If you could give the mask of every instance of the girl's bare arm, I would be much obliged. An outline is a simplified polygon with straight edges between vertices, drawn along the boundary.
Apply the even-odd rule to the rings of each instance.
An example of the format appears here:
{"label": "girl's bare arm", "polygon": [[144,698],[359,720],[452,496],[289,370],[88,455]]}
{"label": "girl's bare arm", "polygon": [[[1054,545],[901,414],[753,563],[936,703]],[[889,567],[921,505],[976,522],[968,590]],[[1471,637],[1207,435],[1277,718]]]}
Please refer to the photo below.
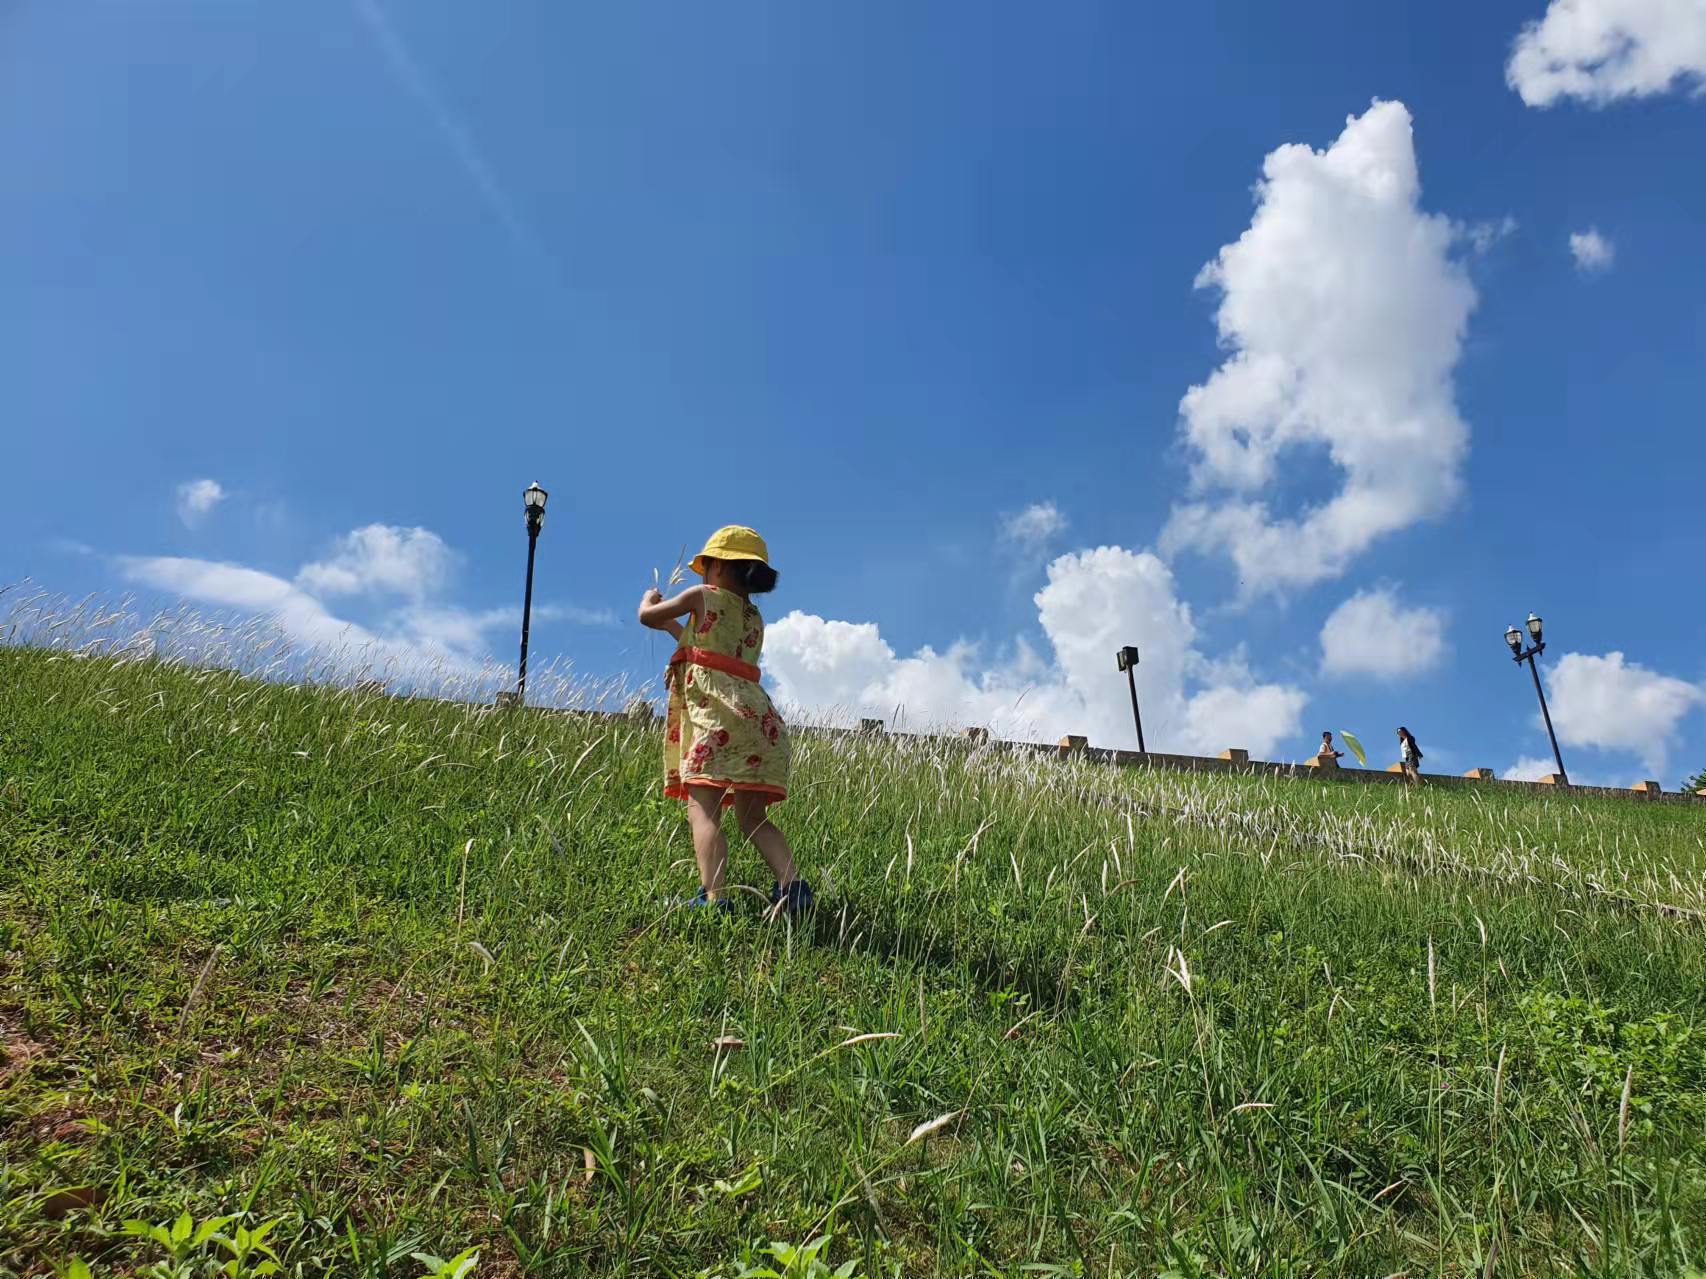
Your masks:
{"label": "girl's bare arm", "polygon": [[650,628],[669,631],[679,638],[682,629],[677,619],[687,615],[698,616],[702,606],[703,586],[693,586],[666,600],[656,588],[647,591],[640,604],[637,615],[640,623]]}

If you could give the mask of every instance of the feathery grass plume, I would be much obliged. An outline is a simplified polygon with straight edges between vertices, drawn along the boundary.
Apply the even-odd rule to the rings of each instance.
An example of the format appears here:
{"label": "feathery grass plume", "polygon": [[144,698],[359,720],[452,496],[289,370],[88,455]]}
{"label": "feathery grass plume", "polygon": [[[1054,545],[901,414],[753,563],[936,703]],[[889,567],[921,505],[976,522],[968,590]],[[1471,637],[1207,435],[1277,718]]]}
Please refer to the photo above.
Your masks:
{"label": "feathery grass plume", "polygon": [[1632,1062],[1627,1069],[1621,1092],[1618,1113],[1618,1148],[1620,1153],[1626,1148],[1629,1124],[1629,1111],[1634,1067]]}
{"label": "feathery grass plume", "polygon": [[1188,996],[1192,992],[1192,977],[1184,951],[1170,945],[1167,971],[1179,984]]}
{"label": "feathery grass plume", "polygon": [[[686,572],[684,567],[687,547],[684,545],[672,570],[667,580],[667,585],[673,587],[686,580]],[[661,575],[658,569],[654,567],[653,572],[654,589],[660,589],[660,581]]]}
{"label": "feathery grass plume", "polygon": [[207,982],[222,948],[223,943],[216,943],[201,968],[181,1009],[176,1031],[181,1034],[194,1008],[201,997]]}
{"label": "feathery grass plume", "polygon": [[901,1037],[899,1032],[869,1032],[855,1035],[840,1042],[836,1047],[843,1048],[863,1043],[893,1039]]}
{"label": "feathery grass plume", "polygon": [[1426,972],[1427,988],[1430,1008],[1436,1008],[1436,965],[1433,939],[1431,933],[1427,939],[1426,962]]}
{"label": "feathery grass plume", "polygon": [[965,1113],[962,1109],[940,1115],[933,1119],[919,1124],[912,1130],[904,1144],[910,1145],[935,1133],[953,1122]]}
{"label": "feathery grass plume", "polygon": [[1490,1115],[1491,1125],[1496,1129],[1501,1109],[1505,1064],[1508,1045],[1502,1043],[1496,1067],[1494,1085]]}

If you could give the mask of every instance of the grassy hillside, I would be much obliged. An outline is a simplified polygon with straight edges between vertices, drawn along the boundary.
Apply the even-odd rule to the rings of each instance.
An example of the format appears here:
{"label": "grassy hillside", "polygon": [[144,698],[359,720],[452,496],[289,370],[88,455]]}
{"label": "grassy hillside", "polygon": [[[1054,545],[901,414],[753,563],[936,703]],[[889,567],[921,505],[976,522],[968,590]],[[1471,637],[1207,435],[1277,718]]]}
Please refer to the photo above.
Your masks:
{"label": "grassy hillside", "polygon": [[[932,744],[804,739],[782,821],[821,891],[810,924],[697,918],[666,903],[694,883],[684,818],[657,796],[655,728],[529,711],[505,713],[247,681],[231,675],[0,648],[0,1273],[212,1273],[258,1225],[284,1274],[412,1276],[478,1246],[477,1275],[737,1274],[784,1267],[764,1246],[830,1238],[818,1259],[856,1274],[1673,1275],[1706,1265],[1706,931],[1706,819],[1689,807],[1138,773]],[[766,889],[755,854],[739,850],[733,880]],[[125,1220],[167,1224],[154,1240],[126,1233]],[[200,1244],[201,1222],[238,1213]]]}

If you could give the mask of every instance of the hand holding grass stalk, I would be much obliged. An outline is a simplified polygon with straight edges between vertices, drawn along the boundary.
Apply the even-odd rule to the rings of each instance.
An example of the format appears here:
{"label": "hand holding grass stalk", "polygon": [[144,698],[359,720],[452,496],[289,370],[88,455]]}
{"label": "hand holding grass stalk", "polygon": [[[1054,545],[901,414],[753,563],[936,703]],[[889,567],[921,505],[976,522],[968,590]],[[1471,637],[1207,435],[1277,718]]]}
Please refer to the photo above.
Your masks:
{"label": "hand holding grass stalk", "polygon": [[[668,580],[668,585],[673,586],[677,585],[684,581],[686,576],[684,566],[686,546],[684,544]],[[658,589],[660,585],[660,571],[654,567],[653,573],[654,589]]]}
{"label": "hand holding grass stalk", "polygon": [[[654,567],[653,574],[653,586],[642,599],[642,608],[662,601],[664,597],[660,588],[660,574],[658,569]],[[686,575],[683,565],[685,558],[686,547],[684,544],[668,580],[668,584],[672,587],[684,582]],[[678,640],[683,632],[679,623],[671,621],[661,627]]]}
{"label": "hand holding grass stalk", "polygon": [[664,602],[665,597],[661,591],[655,586],[646,591],[642,596],[638,610],[642,624],[650,626],[654,629],[665,631],[675,638],[679,640],[683,632],[683,627],[678,621],[671,619],[649,623],[645,621],[645,612],[648,608]]}

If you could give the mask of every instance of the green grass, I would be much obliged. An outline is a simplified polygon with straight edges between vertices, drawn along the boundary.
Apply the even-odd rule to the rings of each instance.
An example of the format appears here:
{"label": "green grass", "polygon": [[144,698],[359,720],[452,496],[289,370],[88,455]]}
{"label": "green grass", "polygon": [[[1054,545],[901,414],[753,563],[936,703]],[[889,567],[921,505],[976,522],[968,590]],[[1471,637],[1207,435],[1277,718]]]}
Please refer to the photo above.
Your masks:
{"label": "green grass", "polygon": [[[508,711],[257,682],[226,673],[6,648],[0,666],[0,1273],[205,1273],[232,1258],[238,1231],[274,1224],[233,1273],[275,1256],[283,1274],[414,1276],[477,1246],[476,1275],[731,1275],[784,1265],[762,1247],[830,1238],[816,1260],[861,1275],[1674,1275],[1706,1266],[1706,936],[1706,816],[1686,806],[1133,772],[939,743],[802,737],[791,800],[777,811],[820,895],[810,924],[699,918],[666,905],[694,882],[683,814],[658,798],[658,732],[620,720]],[[766,889],[755,854],[738,849],[732,879]]]}

